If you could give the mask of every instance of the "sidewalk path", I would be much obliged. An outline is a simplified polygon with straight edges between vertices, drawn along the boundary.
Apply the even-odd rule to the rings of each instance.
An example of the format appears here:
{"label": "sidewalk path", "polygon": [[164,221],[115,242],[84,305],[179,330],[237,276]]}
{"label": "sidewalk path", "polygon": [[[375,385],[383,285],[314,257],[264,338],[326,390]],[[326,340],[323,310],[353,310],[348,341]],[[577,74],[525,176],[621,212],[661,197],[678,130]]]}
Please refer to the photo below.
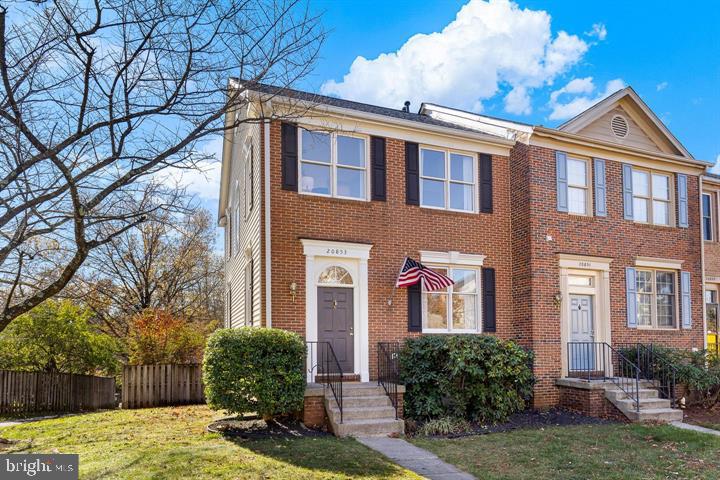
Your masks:
{"label": "sidewalk path", "polygon": [[56,415],[52,415],[39,417],[25,418],[20,418],[15,420],[1,421],[0,424],[0,428],[5,427],[9,427],[19,425],[26,423],[34,422],[43,420],[59,418],[67,416],[72,416],[78,414],[58,414]]}
{"label": "sidewalk path", "polygon": [[401,438],[375,437],[358,437],[357,441],[385,456],[399,465],[431,480],[474,480],[475,477],[443,461],[434,454],[411,444]]}
{"label": "sidewalk path", "polygon": [[716,436],[720,436],[720,431],[703,427],[682,422],[671,422],[671,425],[681,429],[687,430],[714,435]]}

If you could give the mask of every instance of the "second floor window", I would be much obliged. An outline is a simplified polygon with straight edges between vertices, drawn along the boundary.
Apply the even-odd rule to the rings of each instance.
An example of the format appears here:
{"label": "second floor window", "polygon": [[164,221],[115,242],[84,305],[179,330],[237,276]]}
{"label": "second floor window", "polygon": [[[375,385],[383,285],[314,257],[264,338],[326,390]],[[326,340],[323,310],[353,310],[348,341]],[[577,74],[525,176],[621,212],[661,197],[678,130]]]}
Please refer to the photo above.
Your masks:
{"label": "second floor window", "polygon": [[671,180],[669,175],[656,173],[644,170],[633,169],[632,174],[633,213],[635,222],[648,223],[667,226],[671,224],[671,214],[672,210],[671,205]]}
{"label": "second floor window", "polygon": [[430,148],[420,148],[420,205],[426,207],[468,212],[475,212],[476,174],[476,156],[456,152]]}
{"label": "second floor window", "polygon": [[703,236],[704,240],[709,241],[713,240],[714,231],[713,222],[713,207],[712,196],[707,193],[703,193],[702,198],[702,216]]}
{"label": "second floor window", "polygon": [[299,137],[300,147],[300,192],[309,194],[361,200],[367,200],[368,183],[367,167],[368,161],[367,156],[368,152],[366,138],[347,134],[312,131],[301,129]]}
{"label": "second floor window", "polygon": [[584,160],[572,158],[567,158],[568,187],[568,212],[580,215],[588,215],[589,211],[588,205],[590,204],[589,173],[588,162]]}

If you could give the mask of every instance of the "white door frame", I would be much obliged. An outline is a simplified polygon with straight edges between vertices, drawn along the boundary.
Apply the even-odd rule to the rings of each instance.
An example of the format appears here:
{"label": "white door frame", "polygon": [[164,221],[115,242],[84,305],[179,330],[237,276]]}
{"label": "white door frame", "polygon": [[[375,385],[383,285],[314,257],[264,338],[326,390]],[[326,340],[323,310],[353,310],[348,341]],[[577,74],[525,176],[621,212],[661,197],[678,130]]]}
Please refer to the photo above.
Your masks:
{"label": "white door frame", "polygon": [[[567,377],[569,369],[569,362],[567,348],[570,335],[570,323],[571,319],[569,294],[591,295],[594,301],[593,312],[594,341],[611,344],[611,334],[610,285],[609,276],[611,259],[603,257],[595,257],[565,254],[559,254],[560,280],[560,293],[561,299],[560,308],[561,344],[561,376]],[[568,285],[568,277],[573,275],[583,275],[590,276],[594,279],[592,287],[572,286]],[[609,374],[613,372],[605,372]]]}
{"label": "white door frame", "polygon": [[[318,337],[317,300],[318,277],[326,268],[335,265],[345,268],[353,278],[353,295],[354,365],[354,374],[359,374],[362,382],[369,382],[369,349],[368,316],[368,264],[369,256],[372,245],[346,242],[308,239],[301,239],[306,262],[306,309],[305,322],[306,332],[305,337],[307,341],[317,341]],[[308,365],[314,365],[314,360],[309,352]],[[308,382],[312,382],[312,374],[307,372]]]}

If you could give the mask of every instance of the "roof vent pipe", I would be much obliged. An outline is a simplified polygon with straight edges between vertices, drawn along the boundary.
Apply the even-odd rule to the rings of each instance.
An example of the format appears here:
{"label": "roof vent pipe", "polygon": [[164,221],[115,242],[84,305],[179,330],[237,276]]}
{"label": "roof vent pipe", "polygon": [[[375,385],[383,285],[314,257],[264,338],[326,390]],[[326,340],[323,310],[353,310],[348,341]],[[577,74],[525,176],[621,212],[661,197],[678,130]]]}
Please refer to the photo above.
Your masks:
{"label": "roof vent pipe", "polygon": [[402,109],[403,112],[405,112],[409,113],[410,109],[410,105],[411,103],[410,101],[406,101],[404,102],[404,106]]}

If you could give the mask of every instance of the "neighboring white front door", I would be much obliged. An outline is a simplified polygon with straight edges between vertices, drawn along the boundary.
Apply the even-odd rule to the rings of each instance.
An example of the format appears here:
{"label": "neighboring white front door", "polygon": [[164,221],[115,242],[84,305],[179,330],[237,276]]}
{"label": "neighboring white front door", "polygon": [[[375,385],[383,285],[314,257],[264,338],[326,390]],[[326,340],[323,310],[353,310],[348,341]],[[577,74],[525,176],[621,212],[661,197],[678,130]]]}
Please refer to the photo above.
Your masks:
{"label": "neighboring white front door", "polygon": [[593,296],[589,295],[570,295],[570,348],[569,354],[571,371],[594,371],[596,355],[593,342],[595,337],[594,332]]}

